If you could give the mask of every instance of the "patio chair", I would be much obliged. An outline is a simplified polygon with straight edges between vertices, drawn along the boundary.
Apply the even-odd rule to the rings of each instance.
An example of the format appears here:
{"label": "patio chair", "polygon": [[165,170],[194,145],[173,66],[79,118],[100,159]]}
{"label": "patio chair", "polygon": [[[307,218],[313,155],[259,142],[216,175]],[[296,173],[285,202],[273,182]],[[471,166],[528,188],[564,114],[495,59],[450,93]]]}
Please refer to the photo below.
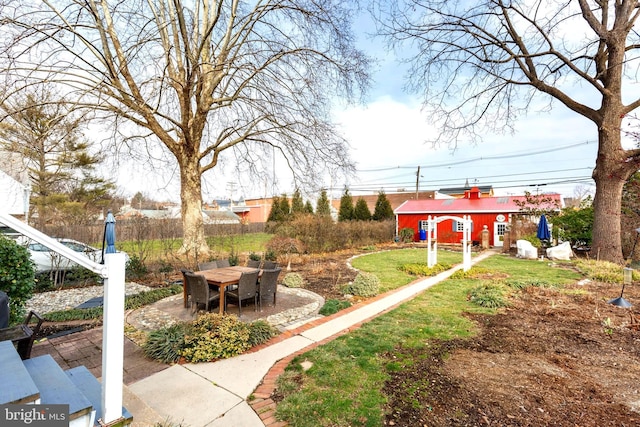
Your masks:
{"label": "patio chair", "polygon": [[256,268],[260,268],[261,262],[262,261],[258,260],[249,259],[247,262],[247,267]]}
{"label": "patio chair", "polygon": [[223,268],[230,267],[230,263],[228,259],[219,259],[215,261],[217,263],[217,267],[219,268]]}
{"label": "patio chair", "polygon": [[278,268],[270,270],[264,270],[258,284],[258,299],[261,312],[262,310],[262,299],[269,296],[273,295],[273,305],[275,306],[276,302],[277,282],[278,277],[281,271],[281,268]]}
{"label": "patio chair", "polygon": [[237,289],[227,291],[225,295],[225,312],[227,307],[229,300],[237,302],[240,316],[242,315],[242,301],[253,298],[257,308],[257,285],[259,270],[257,270],[250,272],[242,272]]}
{"label": "patio chair", "polygon": [[262,268],[265,270],[272,270],[277,268],[278,266],[276,262],[272,261],[265,260],[263,263]]}
{"label": "patio chair", "polygon": [[189,285],[189,284],[186,278],[185,273],[193,273],[193,271],[188,269],[182,269],[180,270],[183,276],[183,290],[184,288],[183,297],[183,303],[185,308],[190,307],[190,303],[191,305],[193,299],[191,295],[191,291]]}
{"label": "patio chair", "polygon": [[[23,361],[24,360],[29,359],[35,338],[39,332],[44,319],[34,311],[30,311],[25,320],[24,323],[19,325],[0,329],[0,341],[11,340],[16,346],[17,351]],[[37,320],[35,326],[31,326],[31,321],[34,316]]]}
{"label": "patio chair", "polygon": [[209,311],[215,301],[220,301],[220,292],[215,290],[210,289],[209,285],[205,277],[202,275],[186,272],[185,276],[192,294],[192,306],[195,306],[195,310],[192,310],[192,312],[198,309],[198,304],[204,304],[206,311]]}
{"label": "patio chair", "polygon": [[216,261],[208,261],[210,262],[199,263],[198,266],[198,270],[202,271],[203,270],[209,270],[219,268],[219,267]]}

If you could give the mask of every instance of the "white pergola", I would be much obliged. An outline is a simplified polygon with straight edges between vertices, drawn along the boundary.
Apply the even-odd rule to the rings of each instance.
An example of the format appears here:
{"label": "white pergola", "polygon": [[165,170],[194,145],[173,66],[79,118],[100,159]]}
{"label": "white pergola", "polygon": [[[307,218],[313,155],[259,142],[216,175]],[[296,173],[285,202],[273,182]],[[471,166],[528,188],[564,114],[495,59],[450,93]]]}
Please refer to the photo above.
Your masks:
{"label": "white pergola", "polygon": [[427,261],[428,267],[430,268],[437,264],[437,224],[442,221],[447,220],[454,220],[463,224],[463,237],[462,242],[463,262],[463,271],[468,271],[471,267],[471,247],[472,243],[471,238],[471,229],[473,221],[471,220],[471,216],[467,215],[462,217],[452,216],[446,216],[432,217],[430,214],[427,221],[427,242],[428,246]]}

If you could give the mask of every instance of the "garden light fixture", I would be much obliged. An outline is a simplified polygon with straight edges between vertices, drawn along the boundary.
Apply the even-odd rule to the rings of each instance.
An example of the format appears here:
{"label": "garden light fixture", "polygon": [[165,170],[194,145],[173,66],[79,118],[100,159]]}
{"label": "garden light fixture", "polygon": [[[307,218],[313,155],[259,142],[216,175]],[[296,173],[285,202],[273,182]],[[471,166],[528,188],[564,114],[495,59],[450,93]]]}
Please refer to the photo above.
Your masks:
{"label": "garden light fixture", "polygon": [[633,305],[627,301],[623,296],[624,289],[626,284],[631,284],[632,278],[633,269],[627,267],[623,269],[623,284],[620,296],[616,298],[609,300],[608,303],[618,307],[625,308],[629,308]]}

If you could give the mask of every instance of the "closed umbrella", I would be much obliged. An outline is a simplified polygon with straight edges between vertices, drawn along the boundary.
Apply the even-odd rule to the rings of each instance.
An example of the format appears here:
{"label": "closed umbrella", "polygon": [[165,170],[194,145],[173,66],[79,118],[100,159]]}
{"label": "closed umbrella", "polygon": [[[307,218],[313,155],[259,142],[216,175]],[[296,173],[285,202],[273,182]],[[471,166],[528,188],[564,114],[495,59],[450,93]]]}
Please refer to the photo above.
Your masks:
{"label": "closed umbrella", "polygon": [[546,241],[550,240],[551,237],[546,217],[544,214],[542,214],[539,221],[537,232],[537,238],[541,240],[542,241]]}
{"label": "closed umbrella", "polygon": [[[103,242],[103,246],[102,263],[104,263],[104,253],[116,253],[115,242],[116,239],[115,234],[115,217],[109,209],[105,222],[105,226]],[[106,243],[106,249],[105,246],[105,241]]]}

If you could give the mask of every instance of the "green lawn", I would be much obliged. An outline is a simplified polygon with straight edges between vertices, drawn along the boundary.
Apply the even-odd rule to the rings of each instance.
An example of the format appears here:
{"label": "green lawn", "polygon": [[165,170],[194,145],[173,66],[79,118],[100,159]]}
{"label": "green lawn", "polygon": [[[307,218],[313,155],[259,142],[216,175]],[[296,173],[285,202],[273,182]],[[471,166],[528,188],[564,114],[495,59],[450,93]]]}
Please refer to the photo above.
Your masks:
{"label": "green lawn", "polygon": [[[475,333],[475,325],[462,315],[464,312],[491,313],[492,310],[474,305],[468,300],[469,291],[485,279],[463,278],[445,280],[398,308],[367,323],[359,329],[295,358],[279,380],[279,387],[286,397],[277,406],[277,418],[288,421],[292,427],[313,426],[383,426],[385,397],[381,391],[390,371],[412,368],[413,359],[394,358],[394,349],[400,346],[419,350],[412,357],[425,356],[429,340],[467,337]],[[579,274],[569,269],[554,268],[535,260],[523,260],[501,255],[495,255],[477,264],[483,271],[497,273],[526,281],[543,281],[561,286],[579,279]],[[416,279],[396,269],[404,263],[426,262],[426,250],[409,249],[368,255],[354,260],[353,265],[379,275],[384,289],[392,289]],[[460,253],[438,252],[438,262],[456,264],[462,261]],[[303,372],[300,363],[306,360],[313,364],[309,370]]]}
{"label": "green lawn", "polygon": [[[215,257],[227,257],[232,253],[238,254],[249,253],[264,253],[266,243],[274,236],[272,234],[264,233],[249,233],[242,235],[233,235],[211,236],[206,237],[207,242],[211,250]],[[142,259],[144,257],[147,262],[158,261],[166,258],[168,254],[176,253],[180,248],[182,244],[182,239],[154,239],[156,240],[133,241],[125,241],[117,242],[117,249],[126,252],[131,256],[135,255]]]}

